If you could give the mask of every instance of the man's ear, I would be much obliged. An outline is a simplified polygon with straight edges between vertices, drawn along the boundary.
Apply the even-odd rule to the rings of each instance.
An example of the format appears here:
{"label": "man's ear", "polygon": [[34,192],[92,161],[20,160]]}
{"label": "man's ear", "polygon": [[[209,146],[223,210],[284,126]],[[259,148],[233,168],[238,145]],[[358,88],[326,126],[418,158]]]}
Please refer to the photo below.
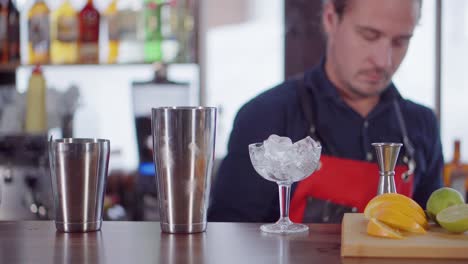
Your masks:
{"label": "man's ear", "polygon": [[328,35],[335,29],[339,21],[339,18],[335,10],[335,8],[332,2],[328,0],[324,3],[323,7],[322,16],[322,22],[325,33]]}

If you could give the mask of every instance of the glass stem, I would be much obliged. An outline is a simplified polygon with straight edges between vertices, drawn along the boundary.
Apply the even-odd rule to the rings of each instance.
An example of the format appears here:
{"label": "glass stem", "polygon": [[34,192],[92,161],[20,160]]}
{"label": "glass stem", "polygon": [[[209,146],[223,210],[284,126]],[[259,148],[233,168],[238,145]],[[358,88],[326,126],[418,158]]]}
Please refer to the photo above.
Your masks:
{"label": "glass stem", "polygon": [[289,216],[290,198],[290,194],[291,184],[280,184],[282,183],[278,184],[279,190],[279,195],[280,215],[280,221],[283,220],[288,220],[289,222]]}

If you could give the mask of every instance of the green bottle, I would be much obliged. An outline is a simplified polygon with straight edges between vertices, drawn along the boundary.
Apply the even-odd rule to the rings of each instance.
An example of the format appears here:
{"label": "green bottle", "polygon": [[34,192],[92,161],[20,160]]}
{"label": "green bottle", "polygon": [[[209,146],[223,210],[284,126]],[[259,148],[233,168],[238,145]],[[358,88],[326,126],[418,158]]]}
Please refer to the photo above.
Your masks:
{"label": "green bottle", "polygon": [[144,12],[145,37],[144,44],[144,58],[145,62],[149,63],[158,62],[162,60],[162,49],[161,16],[161,7],[165,0],[145,0],[144,5],[145,5]]}

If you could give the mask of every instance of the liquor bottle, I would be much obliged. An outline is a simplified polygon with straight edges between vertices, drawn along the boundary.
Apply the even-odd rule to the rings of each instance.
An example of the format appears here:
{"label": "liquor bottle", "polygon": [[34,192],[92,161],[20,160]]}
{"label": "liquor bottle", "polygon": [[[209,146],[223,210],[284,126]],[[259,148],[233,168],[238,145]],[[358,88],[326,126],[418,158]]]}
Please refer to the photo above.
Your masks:
{"label": "liquor bottle", "polygon": [[51,14],[51,62],[54,64],[72,64],[77,62],[77,58],[78,22],[77,13],[68,0],[66,0]]}
{"label": "liquor bottle", "polygon": [[138,63],[144,61],[144,52],[143,37],[144,33],[143,22],[141,18],[142,2],[129,0],[120,0],[118,7],[119,35],[120,42],[118,60],[119,63]]}
{"label": "liquor bottle", "polygon": [[108,32],[108,53],[107,62],[111,64],[116,63],[119,52],[119,22],[117,18],[117,4],[118,0],[113,0],[106,9],[104,14],[106,21]]}
{"label": "liquor bottle", "polygon": [[28,133],[43,133],[47,131],[47,125],[46,102],[46,82],[41,69],[38,64],[34,69],[29,80],[29,83],[27,93],[25,125],[25,131]]}
{"label": "liquor bottle", "polygon": [[445,165],[444,170],[444,182],[445,186],[448,186],[453,188],[460,192],[466,198],[466,191],[468,188],[468,164],[462,163],[461,158],[461,144],[460,140],[455,140],[454,147],[454,151],[453,158],[451,162]]}
{"label": "liquor bottle", "polygon": [[[163,53],[165,57],[170,57],[165,55],[167,47],[174,47],[172,53],[175,53],[176,57],[174,61],[178,63],[190,63],[195,62],[197,44],[195,45],[196,40],[195,29],[195,18],[194,14],[196,9],[194,0],[170,0],[171,12],[171,38],[164,37],[163,47]],[[171,42],[171,39],[175,39],[176,43]],[[171,45],[167,45],[168,40]]]}
{"label": "liquor bottle", "polygon": [[179,43],[177,39],[177,22],[178,17],[182,16],[184,14],[178,14],[179,9],[177,7],[178,2],[182,2],[183,1],[169,0],[165,0],[167,1],[160,6],[161,10],[161,25],[162,45],[161,43],[162,51],[162,61],[166,63],[174,62],[176,58],[179,51]]}
{"label": "liquor bottle", "polygon": [[178,56],[177,61],[181,63],[194,63],[197,59],[197,49],[198,45],[196,43],[197,39],[196,38],[195,20],[196,20],[195,14],[196,14],[196,0],[183,0],[179,7],[179,14],[183,14],[178,19],[178,29],[177,31],[179,43],[179,52]]}
{"label": "liquor bottle", "polygon": [[34,4],[29,11],[28,16],[28,33],[29,41],[28,39],[29,62],[31,64],[44,64],[49,63],[50,36],[49,13],[49,8],[43,0],[37,0]]}
{"label": "liquor bottle", "polygon": [[162,59],[162,50],[161,43],[162,45],[161,22],[161,6],[163,2],[162,0],[145,0],[144,17],[145,36],[144,45],[144,60],[149,63],[161,61]]}
{"label": "liquor bottle", "polygon": [[8,3],[8,59],[9,63],[20,63],[20,15],[18,10],[13,0],[9,0]]}
{"label": "liquor bottle", "polygon": [[98,11],[93,4],[93,0],[88,0],[87,3],[79,13],[79,31],[78,54],[78,59],[80,63],[89,64],[95,64],[99,63],[99,35],[100,19],[100,15]]}
{"label": "liquor bottle", "polygon": [[1,1],[0,2],[0,62],[3,63],[8,63],[8,10],[7,3],[3,0]]}

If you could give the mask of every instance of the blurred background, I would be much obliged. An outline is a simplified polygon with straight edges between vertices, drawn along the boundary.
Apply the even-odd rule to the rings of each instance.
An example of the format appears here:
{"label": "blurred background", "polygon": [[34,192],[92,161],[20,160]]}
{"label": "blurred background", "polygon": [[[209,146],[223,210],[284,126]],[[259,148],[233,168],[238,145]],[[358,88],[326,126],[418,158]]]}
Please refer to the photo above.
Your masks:
{"label": "blurred background", "polygon": [[[216,164],[224,157],[233,120],[238,109],[253,96],[316,64],[323,54],[324,42],[320,26],[321,1],[299,0],[61,0],[0,0],[0,189],[2,196],[0,206],[0,220],[15,219],[49,219],[53,209],[48,168],[46,137],[86,137],[111,139],[111,153],[106,203],[106,218],[112,220],[158,220],[154,175],[149,138],[150,129],[149,116],[151,107],[171,105],[206,105],[218,107],[219,116],[217,129]],[[434,109],[439,118],[446,164],[445,183],[450,186],[454,168],[466,178],[468,151],[468,124],[462,116],[468,112],[468,74],[463,73],[468,66],[468,3],[464,0],[424,0],[422,18],[417,28],[407,56],[393,80],[403,96]],[[38,109],[44,109],[43,124],[28,124],[33,116],[41,115],[41,111],[25,111],[31,104]],[[29,91],[44,91],[42,103],[34,103]]]}

